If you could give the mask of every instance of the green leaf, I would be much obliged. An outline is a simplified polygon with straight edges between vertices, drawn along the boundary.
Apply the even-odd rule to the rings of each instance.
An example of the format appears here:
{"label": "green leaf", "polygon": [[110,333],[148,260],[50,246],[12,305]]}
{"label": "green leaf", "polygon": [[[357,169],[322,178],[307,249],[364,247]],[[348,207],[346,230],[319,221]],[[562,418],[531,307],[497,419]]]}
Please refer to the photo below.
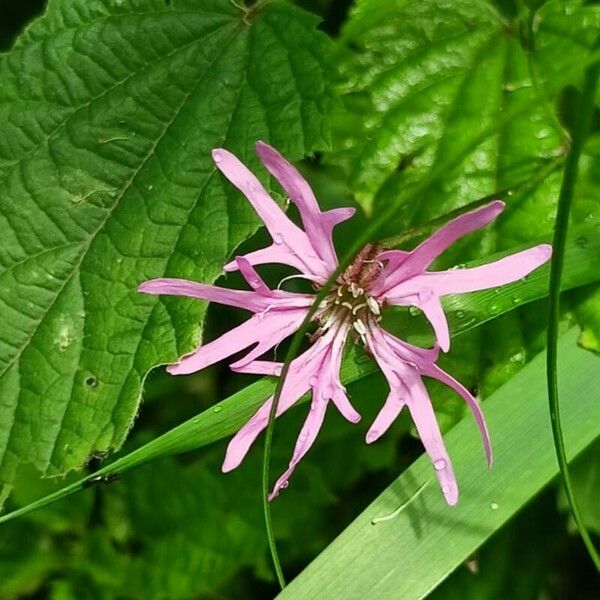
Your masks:
{"label": "green leaf", "polygon": [[121,552],[121,563],[124,559],[128,562],[123,569],[118,596],[137,598],[163,598],[182,599],[197,597],[200,593],[214,591],[240,567],[253,566],[265,559],[266,543],[260,506],[255,502],[255,486],[249,485],[248,471],[235,473],[232,480],[227,480],[218,472],[218,460],[198,462],[186,467],[177,465],[172,461],[162,461],[138,470],[123,485],[115,486],[107,499],[107,503],[119,501],[123,507],[117,517],[127,529],[123,542],[124,548],[139,547],[139,552]]}
{"label": "green leaf", "polygon": [[[529,49],[522,38],[519,18],[508,21],[487,3],[464,0],[360,0],[353,11],[342,34],[343,69],[342,86],[346,108],[337,118],[336,152],[329,159],[345,166],[358,201],[369,210],[395,203],[402,206],[407,188],[442,160],[468,146],[470,138],[494,123],[501,123],[497,134],[466,153],[463,159],[435,188],[428,191],[426,200],[404,206],[403,225],[423,222],[467,203],[470,198],[497,194],[526,180],[530,182],[524,192],[505,197],[510,210],[497,227],[500,241],[487,239],[487,247],[495,248],[547,234],[552,227],[552,211],[560,176],[551,166],[563,157],[568,139],[555,114],[554,103],[561,86],[581,74],[585,58],[600,21],[598,8],[574,2],[548,1],[535,17],[535,52]],[[526,104],[531,108],[503,123],[502,116]],[[552,89],[549,97],[545,85]]]}
{"label": "green leaf", "polygon": [[[273,392],[275,385],[273,379],[263,378],[148,443],[105,466],[91,475],[10,513],[0,516],[1,523],[29,513],[88,487],[92,483],[102,483],[104,477],[115,475],[162,457],[182,453],[210,444],[235,432]],[[527,303],[547,296],[548,266],[535,271],[524,280],[500,288],[499,293],[489,290],[447,298],[445,305],[453,337],[469,332],[484,323]],[[593,227],[575,229],[567,245],[563,290],[597,281],[600,276],[600,232]],[[377,370],[369,357],[353,348],[344,359],[341,372],[342,381],[347,384],[363,378]],[[431,339],[431,332],[427,329],[416,331],[410,311],[405,311],[385,324],[391,331],[416,332],[408,339],[415,343],[427,345]],[[585,232],[589,243],[584,246],[578,245],[575,240]]]}
{"label": "green leaf", "polygon": [[[544,356],[540,355],[487,400],[484,407],[495,450],[495,464],[489,472],[485,466],[479,433],[471,420],[464,420],[449,432],[445,441],[456,468],[462,496],[456,507],[450,509],[440,497],[427,456],[422,456],[385,491],[322,553],[279,595],[281,599],[395,597],[410,600],[424,597],[558,473],[551,432],[548,426]],[[576,346],[576,331],[571,331],[561,338],[559,367],[564,431],[568,450],[573,458],[600,434],[600,404],[586,391],[590,380],[600,378],[600,358]],[[371,519],[388,515],[405,503],[405,507],[396,518],[373,525]]]}
{"label": "green leaf", "polygon": [[50,2],[46,14],[27,29],[10,53],[0,56],[0,196],[2,203],[0,269],[0,483],[11,483],[20,463],[29,462],[46,474],[56,475],[81,466],[90,455],[120,446],[137,412],[143,380],[152,366],[172,362],[198,344],[205,308],[203,303],[145,296],[135,292],[140,281],[165,274],[207,282],[214,281],[232,250],[258,226],[250,205],[214,170],[209,151],[225,145],[261,174],[252,146],[256,139],[270,140],[292,160],[327,144],[324,120],[331,100],[323,58],[328,52],[327,38],[315,30],[316,18],[282,2],[243,10],[227,0],[67,0]]}

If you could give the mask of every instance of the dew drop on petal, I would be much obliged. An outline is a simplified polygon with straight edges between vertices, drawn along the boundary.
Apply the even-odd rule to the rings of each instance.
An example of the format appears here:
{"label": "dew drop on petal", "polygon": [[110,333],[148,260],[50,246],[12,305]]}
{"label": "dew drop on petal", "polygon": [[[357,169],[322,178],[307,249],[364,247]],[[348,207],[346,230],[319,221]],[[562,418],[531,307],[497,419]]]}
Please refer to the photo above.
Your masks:
{"label": "dew drop on petal", "polygon": [[213,156],[215,163],[218,163],[222,161],[222,158],[221,153],[217,152],[215,152]]}
{"label": "dew drop on petal", "polygon": [[273,239],[274,243],[279,245],[283,243],[284,240],[282,234],[280,233],[276,233],[273,235]]}
{"label": "dew drop on petal", "polygon": [[289,481],[286,480],[282,482],[279,487],[281,488],[279,489],[286,489],[289,485]]}
{"label": "dew drop on petal", "polygon": [[444,470],[447,466],[447,463],[445,459],[438,459],[434,461],[434,467],[436,471],[440,471]]}

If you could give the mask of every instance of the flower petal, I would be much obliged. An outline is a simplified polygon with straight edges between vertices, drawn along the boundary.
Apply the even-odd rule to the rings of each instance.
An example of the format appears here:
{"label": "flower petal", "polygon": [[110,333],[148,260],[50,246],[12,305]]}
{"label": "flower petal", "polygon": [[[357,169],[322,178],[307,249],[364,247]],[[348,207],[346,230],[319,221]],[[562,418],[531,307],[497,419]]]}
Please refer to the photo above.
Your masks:
{"label": "flower petal", "polygon": [[442,436],[426,389],[417,372],[411,373],[405,382],[408,392],[406,400],[411,416],[425,449],[432,461],[443,495],[449,505],[455,505],[458,500],[458,489],[451,462],[444,445]]}
{"label": "flower petal", "polygon": [[270,173],[275,177],[297,207],[300,213],[304,228],[315,251],[332,272],[337,265],[337,258],[332,239],[332,230],[335,225],[351,217],[355,211],[351,208],[335,209],[326,213],[322,213],[312,190],[309,184],[293,165],[288,162],[278,151],[263,142],[259,141],[256,145],[257,152],[261,160]]}
{"label": "flower petal", "polygon": [[251,291],[228,289],[181,279],[160,278],[146,281],[138,286],[138,291],[149,294],[160,295],[160,294],[190,297],[245,309],[254,312],[264,311],[271,301],[267,298]]}
{"label": "flower petal", "polygon": [[312,446],[323,423],[328,402],[324,398],[320,398],[315,394],[307,417],[298,437],[293,453],[293,455],[288,467],[276,482],[268,498],[271,501],[279,494],[280,490],[288,487],[288,481],[296,466],[309,450]]}
{"label": "flower petal", "polygon": [[[238,467],[246,455],[252,444],[261,432],[266,428],[273,400],[271,396],[235,435],[228,444],[225,458],[222,467],[222,472],[228,472]],[[276,417],[278,417],[294,405],[299,398],[309,389],[308,382],[295,378],[292,384],[288,384],[289,378],[287,378],[277,406]]]}
{"label": "flower petal", "polygon": [[306,315],[307,309],[273,309],[267,312],[256,314],[244,323],[222,335],[214,341],[202,345],[194,352],[181,358],[178,363],[167,367],[167,371],[174,375],[189,374],[200,370],[251,346],[256,345],[254,349],[236,364],[248,362],[273,348],[297,329]]}
{"label": "flower petal", "polygon": [[284,365],[282,362],[258,360],[248,362],[244,361],[233,363],[230,366],[231,370],[240,373],[274,376],[280,376]]}
{"label": "flower petal", "polygon": [[[286,486],[289,478],[298,463],[312,445],[322,424],[328,401],[333,401],[343,415],[352,422],[360,421],[360,416],[351,405],[339,380],[339,369],[343,347],[349,328],[347,323],[335,328],[331,328],[305,352],[292,361],[282,389],[277,411],[277,417],[294,404],[304,394],[311,388],[313,393],[311,408],[297,441],[293,455],[288,468],[277,482],[269,499],[273,498]],[[266,428],[273,398],[272,396],[239,431],[230,442],[223,466],[223,471],[230,471],[238,466],[259,434]],[[254,361],[240,365],[231,365],[236,371],[263,374],[277,375],[281,373],[282,362]]]}
{"label": "flower petal", "polygon": [[274,291],[270,290],[261,277],[245,257],[240,256],[235,258],[236,263],[240,272],[248,284],[258,293],[263,296],[273,297],[277,295]]}
{"label": "flower petal", "polygon": [[[259,265],[272,263],[288,265],[308,275],[308,278],[318,283],[324,283],[326,279],[308,272],[306,266],[299,256],[293,252],[285,244],[272,244],[271,246],[248,253],[244,257],[250,265]],[[223,269],[227,272],[238,271],[238,265],[235,259],[224,265]]]}
{"label": "flower petal", "polygon": [[482,410],[476,398],[459,382],[435,364],[420,365],[420,370],[426,375],[436,379],[444,383],[456,391],[459,395],[463,397],[473,414],[482,436],[488,466],[491,467],[493,462],[493,453],[489,433]]}
{"label": "flower petal", "polygon": [[[299,261],[302,266],[302,272],[312,275],[322,281],[327,279],[328,270],[313,248],[306,233],[292,222],[267,192],[256,176],[232,153],[222,148],[213,150],[213,158],[217,167],[229,181],[243,193],[252,205],[269,232],[275,245],[286,246],[290,253],[296,257],[292,266],[296,267]],[[288,260],[288,252],[272,252],[271,256],[276,256],[285,264],[291,264]],[[227,266],[232,270],[236,267],[230,262]],[[258,264],[252,262],[249,257],[250,264]]]}
{"label": "flower petal", "polygon": [[497,200],[485,206],[463,214],[452,220],[442,227],[416,247],[399,265],[393,264],[387,266],[384,272],[384,280],[379,286],[376,293],[381,294],[405,280],[411,277],[424,272],[431,263],[451,245],[460,238],[487,225],[497,217],[504,208],[504,202]]}
{"label": "flower petal", "polygon": [[415,306],[421,309],[433,327],[439,345],[444,352],[448,351],[450,344],[450,337],[448,325],[440,300],[443,295],[472,292],[500,286],[519,280],[546,262],[551,257],[552,247],[546,244],[542,244],[489,263],[471,268],[422,273],[400,283],[386,292],[385,301],[392,305]]}
{"label": "flower petal", "polygon": [[372,442],[388,429],[405,404],[408,407],[422,442],[433,463],[443,494],[448,504],[453,505],[458,501],[458,490],[451,463],[444,446],[443,441],[431,402],[420,376],[420,371],[432,362],[419,358],[414,362],[406,362],[394,349],[402,342],[379,327],[374,321],[370,320],[366,335],[368,346],[387,379],[390,387],[390,393],[386,402],[367,434],[367,443]]}
{"label": "flower petal", "polygon": [[548,261],[552,253],[552,247],[547,244],[542,244],[505,257],[490,263],[470,268],[425,273],[415,277],[389,291],[390,297],[389,302],[394,303],[394,297],[407,293],[414,294],[416,290],[426,288],[435,291],[436,295],[442,296],[449,294],[463,293],[487,289],[508,284],[521,279]]}
{"label": "flower petal", "polygon": [[389,393],[383,407],[377,415],[366,435],[366,442],[369,444],[374,442],[387,432],[390,427],[399,415],[405,405],[398,392],[395,390]]}

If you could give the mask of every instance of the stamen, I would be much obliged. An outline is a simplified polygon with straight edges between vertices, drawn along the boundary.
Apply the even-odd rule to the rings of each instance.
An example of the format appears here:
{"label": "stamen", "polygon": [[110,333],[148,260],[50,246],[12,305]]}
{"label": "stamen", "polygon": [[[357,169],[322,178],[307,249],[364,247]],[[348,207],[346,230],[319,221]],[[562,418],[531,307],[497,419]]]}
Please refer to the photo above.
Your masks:
{"label": "stamen", "polygon": [[371,260],[363,260],[362,263],[365,264],[377,264],[380,269],[383,270],[385,266],[383,262],[381,260],[377,259],[373,259]]}
{"label": "stamen", "polygon": [[356,319],[353,323],[353,327],[357,332],[362,342],[365,347],[367,346],[366,332],[366,328],[364,324],[360,319]]}
{"label": "stamen", "polygon": [[368,297],[367,302],[358,304],[352,308],[352,315],[356,315],[357,313],[360,309],[365,307],[368,306],[368,301],[370,298],[369,299]]}
{"label": "stamen", "polygon": [[367,332],[366,326],[365,325],[362,321],[361,319],[357,319],[353,322],[353,326],[358,333],[362,336],[364,336]]}
{"label": "stamen", "polygon": [[372,313],[378,316],[381,314],[380,308],[378,303],[372,296],[368,296],[366,300],[366,304],[367,304]]}
{"label": "stamen", "polygon": [[294,279],[300,279],[298,278],[305,279],[311,281],[311,278],[305,275],[301,274],[293,274],[283,278],[278,284],[276,290],[280,290],[282,284],[287,281]]}

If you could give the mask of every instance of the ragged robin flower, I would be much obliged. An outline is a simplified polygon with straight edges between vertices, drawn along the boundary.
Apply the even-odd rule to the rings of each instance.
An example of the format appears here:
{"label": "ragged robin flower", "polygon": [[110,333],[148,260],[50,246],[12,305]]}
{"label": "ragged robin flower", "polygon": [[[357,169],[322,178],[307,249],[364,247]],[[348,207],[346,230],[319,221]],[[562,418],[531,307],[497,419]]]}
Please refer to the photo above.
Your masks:
{"label": "ragged robin flower", "polygon": [[[342,274],[314,314],[316,329],[308,349],[291,361],[277,407],[277,417],[289,409],[307,392],[312,392],[311,406],[294,448],[292,459],[270,493],[270,500],[286,487],[294,468],[312,446],[323,422],[329,402],[349,421],[356,424],[361,418],[350,402],[339,375],[344,345],[348,339],[355,339],[376,360],[389,384],[389,395],[366,435],[367,444],[383,435],[406,405],[430,460],[447,503],[454,506],[458,499],[458,489],[449,457],[422,376],[434,378],[451,387],[469,405],[481,433],[488,464],[492,463],[492,451],[486,424],[477,400],[465,387],[435,364],[440,350],[447,351],[451,340],[441,301],[442,296],[491,288],[519,280],[548,260],[551,254],[551,246],[539,245],[481,266],[443,271],[427,271],[432,262],[457,239],[492,222],[504,208],[502,201],[496,201],[453,219],[411,251],[387,249],[369,243]],[[260,159],[299,210],[302,228],[291,221],[251,171],[226,149],[215,149],[212,156],[219,171],[246,196],[263,222],[273,240],[270,246],[236,258],[225,266],[226,271],[239,270],[252,290],[234,290],[185,280],[161,278],[143,282],[138,290],[151,294],[183,295],[246,309],[253,314],[246,322],[201,347],[166,369],[172,374],[190,374],[246,349],[247,354],[229,366],[236,372],[280,376],[283,363],[261,358],[299,328],[313,301],[314,295],[269,288],[253,267],[270,262],[292,266],[318,290],[339,267],[332,237],[333,227],[354,215],[353,208],[339,208],[322,212],[310,187],[298,171],[271,146],[258,141],[256,148]],[[414,306],[420,308],[433,327],[437,340],[432,349],[423,349],[402,341],[380,326],[381,314],[387,305]],[[230,441],[223,465],[224,473],[240,465],[253,442],[266,427],[273,398],[269,398]]]}

